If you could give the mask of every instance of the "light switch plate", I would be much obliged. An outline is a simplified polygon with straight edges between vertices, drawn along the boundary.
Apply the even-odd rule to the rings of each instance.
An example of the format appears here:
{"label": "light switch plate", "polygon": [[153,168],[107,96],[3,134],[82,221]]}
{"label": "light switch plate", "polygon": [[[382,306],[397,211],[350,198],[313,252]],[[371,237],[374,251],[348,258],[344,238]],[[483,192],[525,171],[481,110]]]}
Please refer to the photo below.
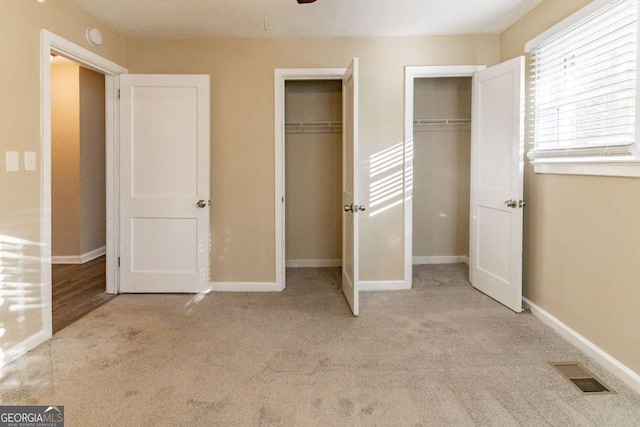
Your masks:
{"label": "light switch plate", "polygon": [[7,151],[6,154],[6,171],[9,172],[17,172],[20,170],[19,167],[19,153],[15,151]]}
{"label": "light switch plate", "polygon": [[24,170],[27,171],[36,171],[36,152],[26,151],[24,153]]}

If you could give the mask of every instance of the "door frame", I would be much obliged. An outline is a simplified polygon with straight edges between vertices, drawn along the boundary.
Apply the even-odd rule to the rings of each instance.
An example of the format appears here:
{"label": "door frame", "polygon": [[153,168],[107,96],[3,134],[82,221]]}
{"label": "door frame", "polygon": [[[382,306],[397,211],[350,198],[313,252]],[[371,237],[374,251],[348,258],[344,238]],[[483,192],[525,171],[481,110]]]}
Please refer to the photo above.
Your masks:
{"label": "door frame", "polygon": [[119,240],[119,122],[119,108],[117,100],[119,85],[118,75],[128,73],[127,69],[97,54],[79,46],[55,34],[43,29],[41,33],[41,55],[40,60],[41,82],[41,158],[40,162],[41,174],[41,281],[43,303],[42,312],[46,336],[45,340],[52,336],[52,289],[51,254],[52,235],[51,212],[51,169],[52,165],[51,130],[51,72],[50,57],[52,53],[59,54],[105,76],[105,133],[106,167],[106,293],[115,294],[119,291],[118,265],[117,260]]}
{"label": "door frame", "polygon": [[298,69],[274,69],[274,75],[275,123],[274,121],[275,137],[275,248],[275,287],[278,292],[285,289],[286,256],[285,195],[286,184],[285,176],[285,81],[304,80],[342,80],[347,68],[300,68]]}
{"label": "door frame", "polygon": [[404,169],[405,173],[404,182],[404,281],[406,289],[412,289],[413,243],[413,158],[414,128],[413,124],[414,116],[414,81],[418,78],[473,77],[476,72],[486,69],[486,65],[461,65],[459,66],[405,66],[405,79],[404,84],[405,88],[404,121]]}

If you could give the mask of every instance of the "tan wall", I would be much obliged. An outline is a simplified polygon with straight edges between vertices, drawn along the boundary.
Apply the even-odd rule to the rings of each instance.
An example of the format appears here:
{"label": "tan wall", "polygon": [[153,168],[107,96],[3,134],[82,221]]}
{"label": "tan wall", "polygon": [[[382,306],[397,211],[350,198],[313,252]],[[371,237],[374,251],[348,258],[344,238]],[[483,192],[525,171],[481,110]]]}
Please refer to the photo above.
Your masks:
{"label": "tan wall", "polygon": [[80,233],[80,132],[79,72],[80,67],[76,65],[55,65],[51,67],[52,72],[51,79],[51,137],[52,151],[51,168],[52,180],[51,184],[52,200],[52,256],[77,256],[81,254]]}
{"label": "tan wall", "polygon": [[[287,133],[285,138],[286,216],[286,260],[333,260],[342,258],[342,225],[341,194],[342,172],[342,133]],[[286,83],[285,94],[285,122],[321,122],[342,120],[342,81],[291,81]]]}
{"label": "tan wall", "polygon": [[[413,257],[451,256],[468,256],[469,244],[470,159],[470,125],[435,125],[421,126],[414,126]],[[421,78],[414,81],[414,119],[471,119],[471,78]]]}
{"label": "tan wall", "polygon": [[[0,16],[0,38],[5,42],[0,45],[0,99],[0,155],[3,159],[5,151],[20,151],[33,151],[37,153],[38,164],[41,159],[40,123],[40,29],[44,28],[124,66],[127,58],[126,39],[117,35],[63,0],[49,0],[45,3],[22,0],[3,0]],[[41,304],[49,304],[41,297],[40,260],[40,219],[41,181],[39,164],[37,172],[5,173],[4,168],[0,169],[0,239],[15,241],[19,243],[4,245],[0,257],[5,252],[22,256],[18,270],[5,269],[2,281],[19,283],[22,296],[35,299],[27,306],[20,305],[19,299],[12,297],[5,298],[5,303],[0,306],[0,323],[4,333],[0,339],[0,352],[4,353],[39,332],[44,331]],[[87,26],[95,26],[103,30],[104,42],[100,48],[90,48],[83,35]],[[12,267],[12,258],[3,259],[5,267]]]}
{"label": "tan wall", "polygon": [[[637,217],[640,210],[640,179],[626,178],[548,175],[533,173],[531,166],[527,164],[525,180],[525,194],[528,204],[525,214],[525,290],[525,296],[636,372],[640,373],[640,319],[637,308],[640,304],[640,287],[637,282],[640,275],[640,224]],[[524,43],[588,3],[588,0],[546,0],[501,35],[502,59],[506,60],[523,53]]]}
{"label": "tan wall", "polygon": [[81,255],[106,246],[106,168],[105,135],[105,76],[84,68],[80,68],[79,82],[80,88],[80,193],[80,243]]}
{"label": "tan wall", "polygon": [[212,277],[213,281],[268,282],[275,279],[274,194],[274,68],[346,67],[354,56],[360,57],[360,111],[361,203],[370,208],[361,216],[360,264],[361,280],[401,280],[403,276],[403,209],[401,203],[385,211],[381,209],[400,201],[400,196],[374,208],[369,204],[369,186],[376,180],[402,169],[400,164],[381,175],[369,177],[369,163],[371,156],[393,147],[400,147],[403,141],[403,90],[405,65],[435,65],[492,64],[499,62],[499,36],[484,35],[480,36],[434,37],[356,38],[238,39],[190,40],[129,40],[129,70],[134,73],[210,73],[212,86],[211,117],[212,140],[211,153],[211,192],[214,203],[212,211]]}

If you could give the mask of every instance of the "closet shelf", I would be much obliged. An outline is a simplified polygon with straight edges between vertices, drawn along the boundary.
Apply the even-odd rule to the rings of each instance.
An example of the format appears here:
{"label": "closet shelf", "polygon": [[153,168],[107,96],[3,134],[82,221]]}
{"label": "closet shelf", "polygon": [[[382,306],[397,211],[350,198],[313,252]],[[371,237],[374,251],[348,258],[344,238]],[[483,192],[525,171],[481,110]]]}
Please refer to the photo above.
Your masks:
{"label": "closet shelf", "polygon": [[290,134],[321,133],[342,133],[342,121],[318,121],[316,122],[285,122],[285,133]]}
{"label": "closet shelf", "polygon": [[458,118],[452,119],[415,119],[413,123],[416,125],[435,125],[433,124],[442,125],[449,125],[470,124],[472,119]]}
{"label": "closet shelf", "polygon": [[414,131],[420,132],[431,131],[454,130],[465,130],[470,129],[471,119],[461,118],[455,118],[451,119],[416,119],[413,121],[414,127]]}

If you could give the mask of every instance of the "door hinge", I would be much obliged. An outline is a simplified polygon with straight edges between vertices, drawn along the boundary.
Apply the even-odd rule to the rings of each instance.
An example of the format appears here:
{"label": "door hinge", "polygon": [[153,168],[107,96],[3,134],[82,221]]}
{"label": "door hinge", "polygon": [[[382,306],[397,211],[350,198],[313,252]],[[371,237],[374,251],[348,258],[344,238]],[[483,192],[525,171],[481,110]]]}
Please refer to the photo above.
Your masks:
{"label": "door hinge", "polygon": [[118,267],[120,267],[121,263],[121,259],[122,258],[118,257]]}
{"label": "door hinge", "polygon": [[121,91],[122,90],[118,89],[117,98],[120,99],[121,97]]}

